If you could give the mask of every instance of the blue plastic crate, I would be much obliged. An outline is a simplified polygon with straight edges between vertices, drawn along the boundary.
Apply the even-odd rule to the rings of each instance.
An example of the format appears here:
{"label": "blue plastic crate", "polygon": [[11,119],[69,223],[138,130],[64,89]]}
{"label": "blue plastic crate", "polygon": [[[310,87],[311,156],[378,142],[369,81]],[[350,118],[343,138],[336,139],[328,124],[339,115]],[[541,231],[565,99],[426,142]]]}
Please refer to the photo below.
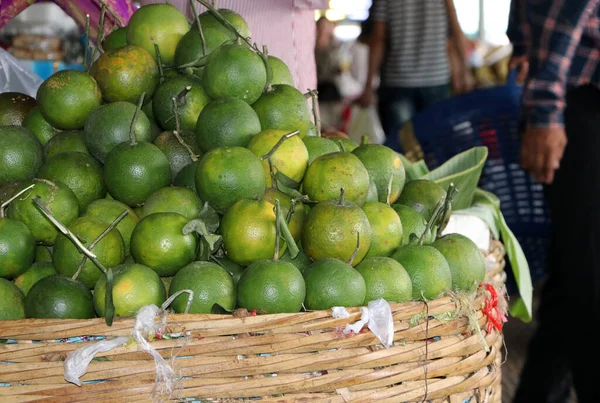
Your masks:
{"label": "blue plastic crate", "polygon": [[511,73],[506,85],[476,90],[470,93],[454,97],[438,103],[413,118],[414,133],[421,145],[427,165],[432,169],[438,166],[456,154],[476,146],[487,146],[489,153],[480,181],[480,187],[497,195],[501,202],[501,209],[507,223],[519,241],[528,260],[533,281],[539,280],[545,274],[547,249],[549,242],[550,218],[543,187],[520,167],[520,104],[522,89],[515,82],[515,73]]}

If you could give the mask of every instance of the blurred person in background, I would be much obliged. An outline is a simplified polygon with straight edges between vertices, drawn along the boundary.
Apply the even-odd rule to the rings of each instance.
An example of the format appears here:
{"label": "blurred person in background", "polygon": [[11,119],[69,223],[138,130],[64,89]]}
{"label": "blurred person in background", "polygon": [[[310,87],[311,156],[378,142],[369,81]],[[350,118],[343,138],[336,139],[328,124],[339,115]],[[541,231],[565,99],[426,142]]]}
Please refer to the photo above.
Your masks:
{"label": "blurred person in background", "polygon": [[600,209],[600,170],[597,160],[600,153],[600,137],[598,131],[600,124],[600,0],[552,0],[540,1],[512,0],[508,34],[514,50],[511,66],[519,68],[524,83],[522,104],[524,117],[520,164],[539,182],[544,184],[551,214],[552,229],[548,260],[549,266],[536,315],[538,324],[529,346],[514,403],[532,403],[567,402],[569,394],[568,376],[571,375],[578,403],[600,402],[600,390],[597,386],[597,372],[593,369],[598,360],[598,350],[587,343],[586,325],[600,321]]}
{"label": "blurred person in background", "polygon": [[[467,66],[464,35],[459,25],[453,0],[406,0],[402,1],[386,0],[374,0],[370,12],[374,22],[370,45],[368,74],[363,92],[359,100],[360,104],[366,107],[374,102],[373,81],[380,72],[381,82],[378,93],[379,111],[387,139],[386,145],[401,152],[398,133],[404,123],[411,119],[417,113],[440,101],[450,97],[453,89],[456,94],[468,91],[472,85],[471,73]],[[457,56],[452,69],[449,55],[449,47]]]}

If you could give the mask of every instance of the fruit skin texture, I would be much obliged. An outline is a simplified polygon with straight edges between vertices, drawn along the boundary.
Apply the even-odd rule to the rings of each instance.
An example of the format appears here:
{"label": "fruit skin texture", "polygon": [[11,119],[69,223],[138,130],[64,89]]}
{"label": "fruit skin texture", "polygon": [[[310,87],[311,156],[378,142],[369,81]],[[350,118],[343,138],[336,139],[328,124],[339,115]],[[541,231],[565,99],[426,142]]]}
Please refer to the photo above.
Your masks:
{"label": "fruit skin texture", "polygon": [[180,40],[189,30],[189,24],[186,16],[175,6],[168,4],[148,4],[135,11],[131,17],[127,25],[127,44],[134,45],[144,48],[157,62],[157,57],[154,44],[158,44],[162,63],[166,66],[172,66],[174,63],[174,56],[177,45]]}
{"label": "fruit skin texture", "polygon": [[96,218],[104,222],[108,226],[122,213],[126,210],[128,210],[128,214],[119,222],[115,228],[119,231],[123,239],[125,248],[125,254],[129,256],[131,235],[140,218],[134,211],[133,209],[123,203],[116,200],[104,199],[98,199],[87,206],[83,216]]}
{"label": "fruit skin texture", "polygon": [[[131,124],[136,111],[136,105],[129,102],[113,102],[101,106],[92,112],[86,121],[84,129],[84,136],[85,144],[90,154],[100,162],[104,163],[109,152],[116,146],[121,143],[130,141],[130,134]],[[150,121],[143,112],[139,112],[134,128],[134,135],[137,141],[151,141],[151,128]]]}
{"label": "fruit skin texture", "polygon": [[403,228],[400,218],[396,212],[386,204],[378,202],[368,202],[361,206],[368,219],[373,231],[372,241],[368,252],[365,258],[380,256],[384,256],[389,257],[400,247],[403,236]]}
{"label": "fruit skin texture", "polygon": [[105,197],[107,191],[103,176],[101,164],[97,162],[94,158],[87,154],[76,152],[68,152],[56,155],[45,162],[38,173],[38,177],[49,180],[53,182],[62,182],[71,189],[77,198],[79,203],[80,211],[82,211],[93,201]]}
{"label": "fruit skin texture", "polygon": [[57,274],[53,264],[48,262],[35,262],[22,274],[14,280],[14,284],[20,289],[25,297],[33,285],[38,281],[45,277],[52,275]]}
{"label": "fruit skin texture", "polygon": [[142,209],[142,218],[154,213],[167,212],[172,212],[180,214],[190,220],[197,218],[204,205],[196,193],[187,188],[171,186],[163,188],[156,191],[147,198]]}
{"label": "fruit skin texture", "polygon": [[262,162],[250,150],[240,147],[224,147],[214,149],[205,154],[200,161],[196,175],[196,189],[201,199],[208,202],[218,213],[222,214],[239,200],[244,199],[257,199],[263,196],[266,188],[266,180]]}
{"label": "fruit skin texture", "polygon": [[56,134],[60,131],[49,124],[43,116],[40,110],[40,106],[35,106],[28,112],[22,124],[22,126],[28,129],[33,133],[43,146]]}
{"label": "fruit skin texture", "polygon": [[358,234],[360,234],[359,250],[351,264],[356,265],[365,257],[370,247],[372,238],[372,230],[367,217],[361,208],[349,201],[338,201],[330,200],[319,203],[311,209],[305,222],[301,237],[304,251],[315,261],[327,258],[335,258],[345,262],[349,261],[356,249]]}
{"label": "fruit skin texture", "polygon": [[274,210],[274,205],[266,201],[261,201],[242,199],[227,210],[221,221],[220,229],[228,259],[242,266],[246,266],[256,261],[269,259],[274,256],[276,237],[276,218]]}
{"label": "fruit skin texture", "polygon": [[211,99],[214,99],[226,96],[233,96],[241,99],[249,104],[254,103],[261,95],[265,87],[267,77],[265,65],[260,57],[245,45],[231,44],[225,44],[212,52],[207,61],[204,71],[202,80],[205,86],[206,92]]}
{"label": "fruit skin texture", "polygon": [[446,192],[440,185],[432,181],[423,179],[407,181],[403,191],[397,201],[398,204],[403,204],[411,207],[418,211],[424,217],[426,221],[430,220],[435,210],[437,203],[441,200],[445,200]]}
{"label": "fruit skin texture", "polygon": [[0,94],[0,125],[14,125],[18,126],[22,125],[24,120],[29,112],[37,105],[36,100],[27,94],[16,92],[5,92]]}
{"label": "fruit skin texture", "polygon": [[19,181],[32,178],[35,176],[42,164],[43,159],[42,154],[42,146],[34,135],[28,130],[22,127],[16,126],[0,126],[0,185],[14,181]]}
{"label": "fruit skin texture", "polygon": [[380,203],[387,203],[388,187],[390,179],[393,175],[391,190],[389,197],[389,203],[392,204],[398,199],[405,185],[406,177],[405,169],[400,158],[397,153],[388,147],[377,144],[364,144],[354,149],[352,153],[360,159],[369,173],[369,177],[375,182]]}
{"label": "fruit skin texture", "polygon": [[[298,187],[304,176],[308,166],[308,152],[302,140],[296,135],[283,141],[276,151],[267,159],[262,160],[265,173],[266,185],[269,189],[272,185],[271,170],[275,172],[279,172],[298,183]],[[289,133],[287,130],[268,129],[262,131],[252,138],[247,148],[253,152],[257,157],[261,158],[269,152],[278,142],[282,137]]]}
{"label": "fruit skin texture", "polygon": [[452,289],[455,291],[462,291],[471,292],[475,291],[485,278],[486,270],[484,255],[475,243],[467,237],[460,234],[448,234],[433,242],[431,245],[442,253],[448,262],[452,275]]}
{"label": "fruit skin texture", "polygon": [[93,75],[101,90],[104,99],[108,102],[125,101],[136,105],[141,95],[145,92],[145,102],[149,102],[158,84],[159,78],[158,66],[150,53],[141,47],[128,45],[117,49],[105,51],[94,64]]}
{"label": "fruit skin texture", "polygon": [[372,257],[364,260],[355,268],[362,275],[366,285],[366,295],[364,303],[366,305],[371,301],[382,298],[389,302],[401,303],[412,300],[412,283],[410,277],[402,265],[392,258],[384,257]]}
{"label": "fruit skin texture", "polygon": [[204,107],[211,101],[203,87],[202,81],[198,78],[192,75],[168,77],[157,89],[153,99],[153,112],[156,120],[164,130],[176,130],[176,123],[172,98],[175,97],[177,100],[179,94],[189,86],[191,89],[185,96],[177,101],[178,111],[178,115],[180,123],[180,132],[185,131],[194,131],[199,116]]}
{"label": "fruit skin texture", "polygon": [[263,93],[252,105],[260,120],[262,129],[276,129],[285,130],[288,132],[300,130],[299,137],[301,138],[306,135],[307,127],[303,127],[302,122],[310,119],[310,113],[307,102],[303,94],[299,90],[292,86],[283,84],[273,85],[271,89]]}
{"label": "fruit skin texture", "polygon": [[23,222],[30,230],[36,242],[46,245],[53,245],[56,237],[59,233],[58,229],[41,212],[32,201],[36,197],[40,197],[40,199],[52,213],[63,225],[68,226],[72,224],[77,218],[80,212],[78,200],[73,191],[61,182],[54,182],[43,179],[32,179],[34,180],[24,182],[19,188],[19,190],[24,189],[33,184],[34,188],[23,194],[9,205],[7,212],[9,217]]}
{"label": "fruit skin texture", "polygon": [[[122,264],[113,268],[113,300],[115,311],[115,316],[126,317],[134,316],[141,307],[152,304],[160,307],[166,298],[166,294],[165,287],[158,274],[148,267],[136,263],[132,264]],[[95,310],[99,317],[105,317],[106,276],[103,274],[95,285],[93,302]]]}
{"label": "fruit skin texture", "polygon": [[318,157],[322,155],[341,151],[339,147],[333,140],[322,137],[312,136],[303,137],[303,141],[306,147],[309,154],[309,165]]}
{"label": "fruit skin texture", "polygon": [[[57,236],[53,250],[53,257],[55,268],[58,273],[69,277],[74,275],[78,269],[84,256],[67,236],[61,233]],[[97,256],[97,260],[106,268],[113,267],[123,262],[125,256],[124,241],[119,231],[114,227],[110,232],[99,241],[91,251]],[[82,242],[85,246],[89,247],[91,243],[107,229],[109,225],[102,221],[92,217],[80,217],[69,226],[69,230],[75,234]],[[91,260],[87,259],[77,279],[92,290],[102,274],[102,272]]]}
{"label": "fruit skin texture", "polygon": [[239,306],[248,310],[255,309],[261,313],[271,314],[276,313],[288,313],[299,312],[305,299],[306,291],[305,281],[300,271],[293,264],[282,261],[265,260],[255,262],[246,268],[238,283],[238,296]]}
{"label": "fruit skin texture", "polygon": [[290,71],[288,66],[280,59],[274,56],[268,55],[268,61],[270,66],[272,70],[273,76],[271,85],[283,84],[295,87],[293,77]]}
{"label": "fruit skin texture", "polygon": [[410,276],[413,286],[413,299],[418,300],[431,300],[439,297],[452,288],[452,276],[449,265],[444,257],[436,248],[429,246],[408,245],[400,248],[392,257],[404,267]]}
{"label": "fruit skin texture", "polygon": [[305,273],[306,291],[305,305],[308,310],[322,310],[329,309],[335,306],[353,307],[362,305],[364,303],[366,294],[366,284],[361,274],[355,269],[340,260],[331,258],[318,260],[310,266]]}
{"label": "fruit skin texture", "polygon": [[83,131],[78,130],[71,131],[62,131],[55,134],[43,147],[44,160],[47,160],[61,153],[70,152],[79,152],[89,154],[89,152],[85,144]]}
{"label": "fruit skin texture", "polygon": [[142,218],[132,233],[131,242],[131,254],[136,262],[150,267],[162,277],[174,276],[180,268],[193,261],[196,257],[197,239],[194,234],[183,235],[183,227],[190,221],[178,213],[156,213]]}
{"label": "fruit skin texture", "polygon": [[[175,66],[180,66],[185,64],[192,63],[204,56],[201,39],[195,25],[182,37],[177,46],[174,57]],[[228,34],[230,31],[225,32],[215,29],[208,29],[201,23],[205,41],[206,49],[206,55],[209,55],[222,44],[229,40]],[[199,77],[203,74],[195,72]]]}
{"label": "fruit skin texture", "polygon": [[261,131],[261,126],[260,121],[256,113],[252,107],[242,100],[234,97],[223,97],[212,101],[207,104],[200,114],[195,128],[195,132],[198,145],[204,153],[218,147],[246,147],[254,135]]}
{"label": "fruit skin texture", "polygon": [[25,318],[24,300],[24,296],[20,289],[16,287],[13,283],[0,277],[0,321],[9,320],[17,320]]}
{"label": "fruit skin texture", "polygon": [[127,45],[126,35],[127,35],[127,27],[121,27],[112,32],[104,38],[103,43],[103,48],[105,52],[111,50],[123,47]]}
{"label": "fruit skin texture", "polygon": [[25,299],[25,313],[27,318],[68,319],[87,319],[95,317],[92,294],[89,289],[82,283],[62,275],[56,274],[44,278],[37,282],[31,289]]}
{"label": "fruit skin texture", "polygon": [[[246,38],[251,37],[252,35],[247,23],[242,16],[233,10],[220,8],[218,11],[229,23],[233,25],[240,34]],[[210,11],[205,11],[199,15],[200,24],[203,30],[216,30],[226,34],[229,39],[232,40],[236,39],[236,35],[234,34],[214,17]],[[191,29],[197,29],[195,20],[192,25]]]}
{"label": "fruit skin texture", "polygon": [[104,167],[104,175],[108,190],[114,198],[132,207],[142,204],[151,193],[171,183],[171,171],[168,159],[158,147],[148,142],[140,142],[133,145],[125,142],[118,145],[108,154]]}
{"label": "fruit skin texture", "polygon": [[95,79],[87,73],[75,70],[62,70],[52,75],[42,83],[37,92],[37,101],[43,116],[53,127],[63,130],[73,130],[82,129],[89,114],[102,104],[102,92]]}
{"label": "fruit skin texture", "polygon": [[304,192],[311,200],[316,201],[335,200],[339,199],[341,187],[345,192],[345,198],[361,206],[365,203],[367,197],[369,186],[369,175],[366,169],[360,160],[354,154],[347,152],[337,152],[320,156],[313,161],[307,169],[303,183]]}
{"label": "fruit skin texture", "polygon": [[0,218],[0,277],[12,279],[20,275],[26,271],[34,261],[35,255],[35,240],[28,227],[23,222],[7,218]]}
{"label": "fruit skin texture", "polygon": [[[427,223],[422,215],[412,207],[400,204],[393,204],[391,206],[397,213],[401,220],[403,231],[401,246],[408,245],[412,234],[413,234],[419,239],[425,231],[427,226]],[[436,234],[430,230],[424,241],[424,244],[429,244],[435,240]]]}
{"label": "fruit skin texture", "polygon": [[[173,278],[170,285],[169,294],[171,296],[180,290],[189,289],[194,292],[193,300],[190,306],[189,313],[210,313],[214,304],[218,304],[223,308],[229,311],[234,311],[236,303],[236,288],[233,280],[230,274],[223,268],[216,263],[195,261],[181,268]],[[178,313],[184,313],[187,305],[189,293],[183,293],[175,299],[171,305],[174,311]]]}
{"label": "fruit skin texture", "polygon": [[187,146],[182,145],[172,131],[164,131],[154,140],[153,144],[159,148],[165,155],[169,163],[173,180],[176,178],[180,171],[188,165],[193,162],[189,149],[191,149],[197,159],[202,156],[198,148],[194,134],[188,132],[180,133],[180,137]]}

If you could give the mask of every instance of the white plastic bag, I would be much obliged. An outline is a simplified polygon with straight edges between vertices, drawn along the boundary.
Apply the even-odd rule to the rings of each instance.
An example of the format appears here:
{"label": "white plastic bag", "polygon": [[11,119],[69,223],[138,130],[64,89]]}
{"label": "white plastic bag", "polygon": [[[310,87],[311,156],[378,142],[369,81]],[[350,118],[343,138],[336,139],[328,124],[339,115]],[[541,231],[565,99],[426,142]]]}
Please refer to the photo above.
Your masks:
{"label": "white plastic bag", "polygon": [[352,139],[360,144],[363,136],[367,136],[369,142],[373,144],[383,144],[385,141],[385,134],[376,109],[374,105],[364,108],[357,105],[352,105],[351,109],[349,129],[347,134]]}
{"label": "white plastic bag", "polygon": [[9,92],[17,92],[29,95],[35,98],[39,87],[43,81],[42,78],[21,65],[21,63],[8,52],[0,48],[0,93]]}

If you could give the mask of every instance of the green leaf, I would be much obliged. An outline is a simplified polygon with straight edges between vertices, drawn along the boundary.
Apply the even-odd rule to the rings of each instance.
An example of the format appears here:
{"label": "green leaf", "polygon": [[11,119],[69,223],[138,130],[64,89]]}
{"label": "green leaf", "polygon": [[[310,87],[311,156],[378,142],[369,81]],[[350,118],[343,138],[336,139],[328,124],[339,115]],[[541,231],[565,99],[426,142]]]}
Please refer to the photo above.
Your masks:
{"label": "green leaf", "polygon": [[217,249],[216,246],[217,242],[221,239],[221,235],[217,235],[209,231],[203,220],[199,219],[190,220],[184,227],[182,231],[184,235],[188,235],[195,232],[202,236],[202,238],[206,240],[210,248],[211,252],[213,252]]}
{"label": "green leaf", "polygon": [[405,168],[406,178],[407,181],[419,179],[429,173],[429,169],[426,164],[424,160],[420,160],[416,162],[412,162],[408,160],[405,156],[399,153],[400,158]]}
{"label": "green leaf", "polygon": [[292,179],[287,176],[280,171],[276,171],[274,174],[277,183],[283,185],[285,188],[298,189],[300,185],[301,184]]}
{"label": "green leaf", "polygon": [[113,300],[113,292],[112,294],[114,279],[112,268],[108,268],[106,273],[107,281],[106,279],[105,302],[105,322],[107,326],[111,326],[113,322],[115,311]]}
{"label": "green leaf", "polygon": [[215,233],[218,228],[220,224],[220,218],[217,212],[207,203],[206,201],[197,217],[202,220],[205,225],[207,230],[211,233]]}
{"label": "green leaf", "polygon": [[452,203],[454,209],[457,210],[468,208],[472,205],[474,195],[477,188],[488,153],[487,147],[474,147],[456,155],[437,168],[425,175],[421,179],[433,180],[447,190],[449,183],[454,183],[458,191]]}
{"label": "green leaf", "polygon": [[293,259],[298,255],[299,249],[289,229],[286,219],[283,214],[279,214],[276,218],[280,226],[281,234],[281,238],[285,241],[291,257]]}

